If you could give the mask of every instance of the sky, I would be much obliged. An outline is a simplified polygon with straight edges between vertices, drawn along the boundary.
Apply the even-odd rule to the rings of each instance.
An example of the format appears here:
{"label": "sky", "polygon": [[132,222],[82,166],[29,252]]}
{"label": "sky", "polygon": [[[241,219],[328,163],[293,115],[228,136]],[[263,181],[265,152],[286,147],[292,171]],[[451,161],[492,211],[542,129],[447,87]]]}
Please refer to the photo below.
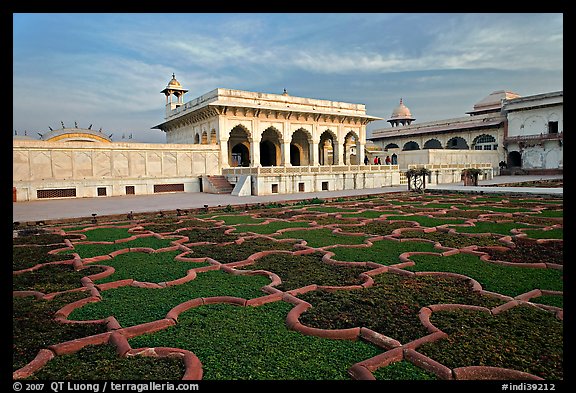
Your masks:
{"label": "sky", "polygon": [[401,98],[418,123],[466,116],[476,103],[498,89],[525,96],[563,90],[563,13],[153,13],[86,13],[13,13],[13,133],[35,137],[52,129],[75,126],[103,130],[115,141],[161,143],[166,141],[165,132],[152,128],[164,121],[166,97],[161,93],[175,73],[176,78],[188,92],[184,97],[185,103],[217,88],[281,94],[285,88],[291,96],[364,104],[368,115],[384,118],[367,124],[368,137],[374,129],[390,128],[387,120]]}

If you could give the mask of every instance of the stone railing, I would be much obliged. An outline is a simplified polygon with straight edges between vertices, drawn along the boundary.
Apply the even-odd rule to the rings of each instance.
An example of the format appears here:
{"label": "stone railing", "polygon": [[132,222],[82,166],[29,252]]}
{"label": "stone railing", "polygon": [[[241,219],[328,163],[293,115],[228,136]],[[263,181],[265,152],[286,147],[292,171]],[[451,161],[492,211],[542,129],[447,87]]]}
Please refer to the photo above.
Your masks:
{"label": "stone railing", "polygon": [[398,165],[327,165],[323,166],[282,166],[260,167],[238,167],[222,168],[222,175],[280,175],[303,174],[326,173],[349,173],[365,171],[375,172],[376,171],[395,171],[399,170]]}
{"label": "stone railing", "polygon": [[[468,163],[464,164],[409,164],[408,169],[426,168],[431,172],[428,176],[427,180],[428,184],[449,183],[461,182],[461,174],[463,169],[472,168],[482,169],[483,173],[479,176],[481,180],[491,179],[494,175],[494,169],[491,163]],[[405,175],[405,171],[400,172],[400,185],[408,185],[408,180]]]}
{"label": "stone railing", "polygon": [[409,164],[407,169],[425,168],[431,170],[441,170],[462,169],[470,168],[485,169],[492,169],[492,163],[467,163],[465,164]]}
{"label": "stone railing", "polygon": [[543,133],[531,135],[527,135],[511,136],[505,138],[504,143],[506,144],[514,142],[530,142],[548,140],[563,140],[563,131],[558,133]]}

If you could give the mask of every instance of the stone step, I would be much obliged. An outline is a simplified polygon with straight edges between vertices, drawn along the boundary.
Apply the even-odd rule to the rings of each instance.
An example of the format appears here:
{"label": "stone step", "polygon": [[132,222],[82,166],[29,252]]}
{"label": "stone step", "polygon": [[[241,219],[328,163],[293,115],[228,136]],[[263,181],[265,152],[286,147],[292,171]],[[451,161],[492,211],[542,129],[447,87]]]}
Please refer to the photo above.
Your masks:
{"label": "stone step", "polygon": [[217,194],[229,194],[233,191],[234,187],[233,185],[229,183],[225,176],[219,175],[215,175],[217,176],[209,176],[207,177],[212,186]]}

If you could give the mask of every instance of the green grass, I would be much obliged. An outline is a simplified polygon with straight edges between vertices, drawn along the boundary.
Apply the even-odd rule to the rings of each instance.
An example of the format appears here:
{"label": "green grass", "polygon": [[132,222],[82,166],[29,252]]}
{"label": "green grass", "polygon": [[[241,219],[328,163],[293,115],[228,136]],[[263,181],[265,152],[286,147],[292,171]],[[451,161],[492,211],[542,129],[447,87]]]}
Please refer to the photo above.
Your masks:
{"label": "green grass", "polygon": [[317,248],[337,244],[363,244],[367,238],[366,236],[352,236],[335,233],[330,229],[323,228],[323,229],[287,231],[279,235],[275,235],[276,238],[283,239],[302,239],[306,241],[308,246]]}
{"label": "green grass", "polygon": [[511,235],[512,229],[527,228],[536,228],[536,227],[520,223],[512,222],[505,222],[499,223],[488,221],[475,221],[473,226],[448,226],[453,229],[459,233],[491,233],[505,235]]}
{"label": "green grass", "polygon": [[556,307],[563,308],[563,296],[553,295],[543,295],[541,296],[529,299],[530,302],[538,304],[554,306]]}
{"label": "green grass", "polygon": [[256,260],[254,264],[245,266],[241,269],[252,270],[256,270],[261,269],[275,273],[281,278],[282,282],[277,288],[286,291],[306,286],[311,284],[339,286],[354,285],[360,285],[365,281],[358,276],[361,273],[371,269],[370,268],[359,266],[348,266],[332,265],[322,261],[322,253],[316,252],[316,253],[304,255],[293,255],[282,253],[274,254],[270,254]]}
{"label": "green grass", "polygon": [[553,228],[555,229],[546,230],[532,229],[523,231],[529,238],[538,239],[563,239],[563,228]]}
{"label": "green grass", "polygon": [[195,353],[203,364],[203,380],[350,380],[347,370],[354,364],[383,352],[378,348],[362,341],[334,340],[304,335],[286,328],[285,317],[294,305],[279,301],[255,307],[244,307],[225,304],[207,305],[191,309],[180,315],[177,325],[152,334],[143,335],[129,340],[131,346],[138,347],[170,346],[189,350]]}
{"label": "green grass", "polygon": [[67,304],[84,298],[88,296],[88,292],[71,292],[58,295],[52,300],[37,300],[32,297],[14,297],[12,301],[13,325],[12,348],[12,367],[14,371],[23,367],[34,359],[40,349],[46,348],[51,345],[87,336],[106,332],[106,326],[102,324],[63,324],[55,321],[53,317],[55,312]]}
{"label": "green grass", "polygon": [[13,276],[12,281],[12,286],[14,291],[24,291],[28,290],[37,291],[45,294],[59,292],[78,288],[82,288],[81,279],[86,276],[93,274],[99,273],[103,270],[101,267],[91,266],[79,271],[74,270],[74,267],[70,264],[58,264],[56,265],[47,265],[35,270]]}
{"label": "green grass", "polygon": [[461,207],[466,206],[461,203],[437,203],[431,202],[422,206],[422,208],[431,209],[449,209],[453,207],[454,206],[458,208],[463,208]]}
{"label": "green grass", "polygon": [[421,308],[433,304],[444,303],[467,304],[494,307],[503,303],[500,299],[480,295],[472,291],[472,287],[466,279],[448,277],[422,276],[407,277],[391,273],[385,273],[375,276],[375,285],[361,290],[337,291],[316,291],[304,293],[298,296],[313,306],[301,315],[300,320],[304,325],[325,329],[341,329],[357,327],[365,327],[399,341],[404,345],[429,333],[420,322],[418,315]]}
{"label": "green grass", "polygon": [[75,239],[80,237],[80,235],[73,234],[71,235],[63,235],[51,233],[40,233],[42,234],[20,235],[12,240],[12,245],[40,245],[59,244],[63,247],[65,246],[64,241],[66,239]]}
{"label": "green grass", "polygon": [[396,215],[394,216],[387,216],[385,220],[397,221],[395,220],[406,221],[413,221],[418,222],[421,226],[428,227],[434,227],[447,224],[461,224],[465,223],[465,219],[449,218],[444,219],[442,218],[434,218],[423,215],[400,216]]}
{"label": "green grass", "polygon": [[[504,207],[494,206],[491,206],[487,207],[482,207],[493,212],[509,213],[522,212],[529,212],[533,210],[531,209],[519,207]],[[476,207],[471,207],[467,208],[463,207],[462,209],[464,210],[471,209],[476,209]]]}
{"label": "green grass", "polygon": [[131,252],[118,255],[111,259],[102,262],[104,265],[113,267],[116,271],[111,275],[103,278],[96,281],[97,284],[127,279],[134,279],[141,282],[148,282],[157,283],[175,280],[184,277],[190,269],[208,265],[208,263],[190,262],[177,261],[173,259],[183,251],[171,251],[169,252],[152,253],[138,252]]}
{"label": "green grass", "polygon": [[402,232],[400,238],[419,238],[439,242],[442,246],[446,247],[461,248],[473,245],[482,246],[504,246],[504,243],[500,242],[497,237],[491,236],[474,236],[474,237],[458,234],[442,232],[424,232],[416,230],[408,230]]}
{"label": "green grass", "polygon": [[146,230],[151,231],[157,233],[168,233],[173,232],[178,229],[186,227],[194,227],[209,228],[214,226],[214,222],[202,221],[188,218],[182,219],[182,223],[180,218],[174,218],[172,222],[163,222],[146,224],[141,226]]}
{"label": "green grass", "polygon": [[81,233],[86,235],[86,241],[108,241],[111,239],[120,239],[127,238],[134,235],[128,232],[128,228],[103,227],[105,228],[96,228],[87,230]]}
{"label": "green grass", "polygon": [[329,206],[317,206],[313,207],[310,207],[305,210],[308,211],[319,212],[326,213],[350,213],[355,212],[358,210]]}
{"label": "green grass", "polygon": [[[390,234],[398,227],[415,227],[414,220],[423,227],[462,223],[488,211],[517,212],[546,202],[509,196],[482,198],[466,195],[416,195],[408,193],[384,197],[367,196],[371,203],[357,204],[353,199],[341,198],[335,204],[313,199],[282,207],[278,204],[215,211],[193,216],[213,219],[205,224],[190,217],[150,214],[147,229],[190,237],[184,244],[192,250],[186,257],[209,257],[224,263],[242,260],[261,250],[298,250],[294,246],[301,238],[313,247],[329,247],[335,261],[376,262],[384,266],[399,263],[399,255],[407,251],[441,253],[430,242],[379,240],[369,247],[345,247],[365,243],[370,237]],[[294,305],[281,300],[255,307],[244,307],[226,304],[205,305],[183,312],[175,326],[130,339],[133,348],[162,346],[189,349],[203,362],[205,380],[274,379],[280,380],[349,379],[348,368],[385,351],[362,340],[355,341],[322,339],[286,329],[285,318]],[[364,326],[405,343],[428,334],[418,318],[418,311],[425,305],[441,303],[473,304],[493,308],[505,302],[500,299],[471,292],[469,280],[439,276],[403,276],[392,273],[374,274],[375,286],[352,290],[314,290],[297,296],[314,306],[300,316],[302,324],[329,329]],[[478,314],[457,315],[439,311],[432,314],[433,322],[451,335],[426,349],[431,358],[451,368],[474,365],[477,358],[488,359],[486,365],[501,365],[553,379],[562,376],[563,359],[561,322],[540,309],[517,306],[490,319]],[[101,320],[113,315],[124,328],[163,319],[172,308],[191,299],[216,296],[230,296],[251,299],[267,295],[261,288],[272,281],[267,275],[236,275],[215,270],[199,273],[194,280],[175,286],[156,289],[127,286],[99,291],[102,301],[89,303],[73,311],[68,318],[73,321]],[[514,238],[516,249],[507,251],[484,248],[494,259],[519,263],[548,260],[563,264],[562,242],[535,243],[534,237],[563,239],[563,228],[543,232],[542,227],[559,223],[563,215],[562,200],[548,203],[542,212],[533,211],[504,223],[481,221],[474,227],[451,226],[458,232],[488,233],[492,236],[472,237],[457,233],[404,231],[402,237],[415,236],[438,241],[449,247],[502,245],[495,238],[511,234],[512,228],[524,228],[532,239]],[[67,304],[90,295],[87,291],[59,295],[52,301],[13,297],[13,369],[20,368],[33,359],[40,348],[106,331],[104,324],[63,324],[54,322],[53,314]],[[408,271],[442,271],[459,273],[479,281],[485,290],[514,297],[535,289],[563,291],[563,270],[530,268],[483,262],[475,255],[461,253],[447,257],[417,254],[409,258],[416,263]],[[121,359],[106,345],[86,348],[70,356],[58,356],[33,378],[56,380],[71,379],[180,379],[183,367],[176,358],[165,364],[159,359]],[[286,291],[310,285],[347,286],[366,282],[359,274],[374,268],[351,265],[333,265],[322,262],[323,252],[298,255],[279,251],[258,259],[243,270],[265,270],[277,274],[283,282],[275,288]],[[122,243],[98,244],[74,240],[73,234],[62,237],[50,235],[17,239],[42,245],[13,247],[13,270],[21,269],[54,260],[70,260],[74,252],[85,258],[108,254],[114,250],[139,247],[158,249],[171,246],[178,236],[162,239],[150,236]],[[96,280],[96,284],[124,279],[160,283],[184,277],[188,270],[207,264],[173,260],[183,250],[157,253],[130,252],[96,264],[112,266],[117,270],[111,277]],[[102,270],[90,263],[84,271],[70,271],[71,265],[53,265],[13,278],[14,289],[34,289],[45,293],[80,288],[80,278]],[[374,376],[381,380],[402,380],[435,379],[433,375],[405,360],[374,370]],[[83,232],[92,240],[115,241],[132,235],[127,228],[96,228]],[[310,228],[311,222],[339,225],[343,232],[370,233],[366,236],[343,235],[328,228],[290,230],[280,235],[278,229]],[[530,303],[563,307],[562,295],[547,295],[529,299]],[[447,208],[456,205],[470,210],[449,210],[445,216],[403,215]],[[75,248],[50,257],[48,250],[64,246],[64,238],[71,239]],[[244,230],[295,241],[281,242],[253,237]],[[262,225],[265,217],[286,219]],[[364,227],[345,226],[370,219]],[[248,237],[243,243],[222,245],[243,237]],[[263,216],[256,219],[246,214],[246,210]],[[215,227],[215,222],[224,220],[227,226]],[[198,223],[197,228],[175,232]],[[44,246],[57,239],[59,246]],[[79,220],[75,225],[91,226]],[[291,210],[308,205],[309,209]],[[502,213],[494,219],[506,219]],[[223,232],[235,228],[229,236]],[[469,203],[478,204],[473,211]],[[212,243],[193,246],[197,242]]]}
{"label": "green grass", "polygon": [[388,366],[379,368],[372,373],[377,380],[437,380],[436,375],[421,368],[407,361],[399,361],[389,364]]}
{"label": "green grass", "polygon": [[237,225],[235,232],[238,233],[245,233],[249,232],[268,235],[276,232],[279,230],[289,228],[306,228],[310,226],[309,222],[285,221],[273,221],[265,225]]}
{"label": "green grass", "polygon": [[[82,258],[89,258],[97,256],[106,255],[114,251],[129,248],[146,247],[154,249],[159,249],[172,246],[171,242],[176,239],[159,239],[154,236],[148,236],[135,239],[131,241],[109,244],[74,243],[74,250],[66,250],[61,253],[77,253]],[[108,241],[112,240],[115,238],[109,238]]]}
{"label": "green grass", "polygon": [[545,217],[556,218],[563,217],[563,210],[541,210],[539,214],[538,215]]}
{"label": "green grass", "polygon": [[240,244],[214,245],[215,244],[192,246],[188,247],[192,251],[185,256],[192,258],[209,257],[221,263],[229,263],[244,260],[256,253],[273,249],[278,250],[295,251],[294,246],[296,242],[292,241],[291,242],[285,241],[280,242],[263,238],[249,238]]}
{"label": "green grass", "polygon": [[235,215],[222,215],[214,216],[213,219],[218,220],[223,220],[226,225],[251,224],[263,223],[264,219],[260,218],[254,218],[249,215],[242,215],[239,214]]}
{"label": "green grass", "polygon": [[219,227],[214,228],[206,229],[203,228],[182,230],[177,233],[179,235],[188,237],[188,243],[205,242],[222,243],[234,241],[238,239],[238,234],[226,234],[225,232],[231,228]]}
{"label": "green grass", "polygon": [[508,200],[508,197],[505,195],[501,195],[499,196],[479,197],[473,197],[470,199],[472,203],[479,203],[477,202],[484,203],[501,203],[503,199],[504,200]]}
{"label": "green grass", "polygon": [[353,248],[339,247],[331,248],[330,251],[336,254],[331,258],[339,261],[362,262],[368,262],[369,261],[383,264],[384,265],[391,265],[400,263],[399,255],[405,252],[411,251],[428,252],[439,252],[440,250],[435,249],[433,244],[428,242],[414,241],[404,242],[389,240],[374,241],[372,247],[362,248]]}
{"label": "green grass", "polygon": [[377,220],[378,221],[373,221],[367,222],[362,225],[358,226],[346,226],[344,222],[340,221],[339,227],[341,228],[343,232],[358,233],[364,233],[376,236],[390,235],[393,231],[400,228],[413,227],[418,225],[408,221],[401,221],[393,222]]}
{"label": "green grass", "polygon": [[344,213],[342,214],[342,218],[361,218],[370,219],[379,218],[381,215],[386,214],[392,214],[396,212],[394,211],[381,211],[371,210],[367,210],[363,212],[349,213]]}
{"label": "green grass", "polygon": [[37,265],[50,262],[70,260],[74,259],[73,255],[69,254],[69,251],[62,252],[57,254],[48,254],[48,252],[59,248],[63,248],[66,246],[62,245],[41,245],[17,246],[13,246],[13,258],[12,262],[13,271],[21,270],[33,267]]}
{"label": "green grass", "polygon": [[432,313],[431,322],[450,336],[446,339],[424,344],[417,350],[451,368],[467,366],[487,366],[508,368],[533,374],[548,380],[563,379],[563,322],[556,319],[551,313],[530,306],[517,306],[494,316],[484,313],[466,310],[448,311]]}
{"label": "green grass", "polygon": [[514,203],[522,204],[526,203],[539,204],[545,205],[547,204],[558,205],[561,207],[563,203],[562,200],[556,200],[536,199],[520,199],[516,200],[513,200]]}
{"label": "green grass", "polygon": [[540,269],[501,265],[482,261],[475,255],[461,253],[450,256],[414,255],[409,258],[415,262],[414,266],[404,268],[410,271],[435,271],[459,273],[470,277],[479,282],[485,290],[495,292],[513,297],[530,291],[534,289],[562,290],[563,286],[562,277],[562,271],[551,269]]}
{"label": "green grass", "polygon": [[[260,289],[264,286],[270,284],[270,279],[262,275],[232,275],[219,270],[199,273],[195,279],[184,284],[167,287],[160,289],[142,288],[127,286],[107,290],[101,293],[103,301],[87,304],[80,308],[76,309],[70,314],[69,319],[82,321],[102,319],[113,315],[123,327],[132,326],[164,318],[171,309],[179,304],[192,299],[205,297],[222,296],[232,296],[249,299],[267,295]],[[141,299],[146,299],[145,303]]]}
{"label": "green grass", "polygon": [[181,380],[185,372],[184,362],[178,357],[167,357],[159,358],[143,356],[121,357],[116,353],[116,348],[110,345],[90,345],[74,353],[57,356],[39,371],[26,380],[150,380]]}

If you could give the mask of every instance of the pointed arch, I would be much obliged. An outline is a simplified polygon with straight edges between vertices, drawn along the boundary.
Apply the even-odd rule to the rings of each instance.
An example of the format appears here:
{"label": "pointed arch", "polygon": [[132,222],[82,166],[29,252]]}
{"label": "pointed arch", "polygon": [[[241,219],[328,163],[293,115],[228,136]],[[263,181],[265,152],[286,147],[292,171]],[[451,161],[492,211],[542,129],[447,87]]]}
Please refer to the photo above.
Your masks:
{"label": "pointed arch", "polygon": [[260,164],[263,166],[277,166],[281,161],[280,155],[281,151],[281,145],[283,141],[282,136],[279,130],[272,126],[264,130],[261,135],[260,150]]}
{"label": "pointed arch", "polygon": [[229,166],[250,166],[250,147],[251,141],[250,132],[244,125],[239,124],[232,128],[229,134],[228,147],[229,155],[228,153]]}
{"label": "pointed arch", "polygon": [[482,134],[473,139],[472,148],[474,150],[496,150],[497,148],[496,138],[494,136],[487,134]]}
{"label": "pointed arch", "polygon": [[404,151],[416,150],[420,150],[420,147],[417,142],[413,141],[408,141],[410,142],[405,143],[402,149]]}
{"label": "pointed arch", "polygon": [[522,167],[522,154],[518,151],[512,151],[508,153],[507,162],[508,167]]}
{"label": "pointed arch", "polygon": [[357,157],[357,153],[360,149],[360,143],[359,138],[355,131],[351,130],[346,134],[344,138],[343,149],[344,154],[343,159],[344,164],[357,164],[358,162]]}
{"label": "pointed arch", "polygon": [[454,137],[450,139],[447,142],[446,148],[449,149],[453,149],[468,150],[469,148],[468,144],[464,138],[460,137]]}
{"label": "pointed arch", "polygon": [[434,138],[433,138],[431,139],[430,139],[424,143],[423,149],[441,149],[443,148],[441,143],[438,139]]}
{"label": "pointed arch", "polygon": [[320,139],[318,147],[319,151],[319,161],[320,165],[331,165],[335,164],[337,153],[338,146],[337,145],[338,140],[336,134],[329,129],[327,129],[320,135]]}
{"label": "pointed arch", "polygon": [[310,148],[312,140],[312,135],[305,128],[300,128],[295,131],[292,134],[290,146],[290,164],[293,166],[309,165],[310,161]]}

